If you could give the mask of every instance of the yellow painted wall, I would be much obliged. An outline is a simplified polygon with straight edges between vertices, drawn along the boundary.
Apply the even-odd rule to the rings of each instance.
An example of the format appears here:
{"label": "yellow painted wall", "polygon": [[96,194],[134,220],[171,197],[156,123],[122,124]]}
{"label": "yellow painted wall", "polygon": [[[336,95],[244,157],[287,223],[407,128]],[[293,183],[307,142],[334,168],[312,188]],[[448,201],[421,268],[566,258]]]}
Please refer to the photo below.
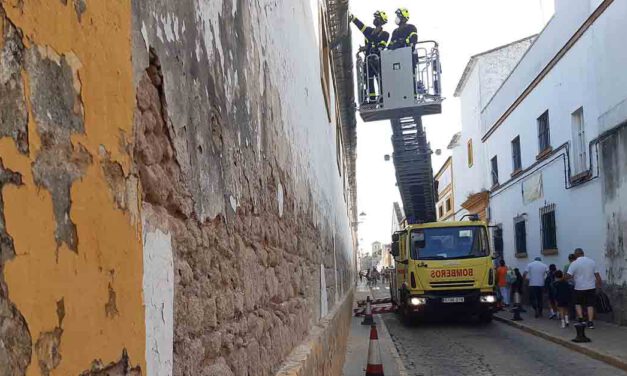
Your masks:
{"label": "yellow painted wall", "polygon": [[[33,181],[32,164],[41,145],[33,114],[29,111],[29,156],[20,154],[11,138],[0,138],[0,155],[6,168],[22,174],[24,186],[6,186],[3,191],[8,235],[13,237],[17,256],[6,265],[5,275],[10,297],[26,320],[34,346],[40,333],[54,330],[58,323],[56,302],[63,298],[65,307],[60,350],[61,362],[51,375],[76,375],[90,368],[91,362],[98,358],[105,364],[121,359],[122,350],[126,347],[132,366],[139,365],[145,374],[145,332],[142,299],[142,247],[139,227],[141,222],[127,211],[117,209],[102,170],[100,148],[101,144],[111,155],[111,159],[120,163],[126,175],[130,172],[131,158],[121,145],[121,133],[128,140],[132,134],[133,114],[135,103],[131,63],[131,2],[127,0],[86,0],[87,7],[80,23],[71,0],[65,5],[59,0],[24,0],[22,7],[19,0],[0,0],[9,18],[24,34],[26,48],[36,45],[50,47],[59,55],[74,53],[79,63],[80,92],[84,108],[85,135],[72,135],[73,146],[83,145],[92,156],[93,161],[82,178],[74,182],[71,191],[71,219],[77,225],[78,253],[73,252],[63,245],[57,250],[54,233],[56,227],[50,192],[43,188],[37,188]],[[104,308],[109,299],[109,284],[115,292],[118,314],[107,317]],[[35,349],[27,375],[40,375]],[[130,212],[139,212],[137,197],[128,206],[135,206]],[[25,84],[29,78],[23,70]]]}

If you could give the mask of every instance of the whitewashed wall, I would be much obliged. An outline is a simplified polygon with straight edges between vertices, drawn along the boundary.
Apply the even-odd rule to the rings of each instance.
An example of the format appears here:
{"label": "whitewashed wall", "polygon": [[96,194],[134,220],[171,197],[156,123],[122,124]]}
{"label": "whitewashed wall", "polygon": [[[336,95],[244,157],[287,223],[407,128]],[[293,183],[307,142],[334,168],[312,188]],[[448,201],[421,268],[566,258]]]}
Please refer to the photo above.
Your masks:
{"label": "whitewashed wall", "polygon": [[146,348],[146,374],[153,376],[172,376],[173,362],[174,313],[174,275],[173,254],[170,234],[161,231],[152,227],[144,215],[143,222],[143,266],[144,270],[143,277],[143,295],[145,310]]}
{"label": "whitewashed wall", "polygon": [[591,0],[569,0],[562,3],[558,1],[555,14],[535,42],[529,49],[516,68],[512,73],[482,112],[482,125],[485,130],[489,129],[507,109],[519,95],[555,54],[568,40],[585,20],[594,10],[591,6]]}
{"label": "whitewashed wall", "polygon": [[[604,132],[627,120],[627,90],[627,54],[624,48],[624,21],[627,17],[627,3],[618,1],[613,3],[522,103],[511,114],[485,143],[487,159],[498,156],[499,181],[504,187],[492,194],[490,204],[492,224],[503,224],[505,260],[511,265],[522,266],[541,253],[539,208],[546,203],[555,203],[559,255],[545,257],[546,262],[563,265],[574,248],[581,247],[600,264],[603,275],[606,268],[605,249],[608,227],[617,214],[624,214],[627,207],[624,196],[618,195],[610,203],[604,202],[603,181],[607,180],[602,167],[597,162],[597,151],[593,148],[592,175],[598,176],[596,167],[600,167],[600,177],[571,189],[565,189],[563,159],[559,158],[539,170],[543,179],[543,198],[528,204],[523,203],[521,181],[506,183],[512,173],[511,140],[520,135],[523,170],[535,163],[538,147],[537,119],[545,110],[549,109],[551,144],[554,149],[567,142],[572,147],[572,134],[571,113],[583,106],[587,144]],[[514,88],[518,88],[519,95],[535,73],[529,67],[543,67],[562,46],[556,45],[543,56],[536,52],[543,41],[567,40],[575,27],[574,21],[583,22],[582,16],[594,10],[594,5],[574,1],[572,8],[560,7],[556,17],[543,33],[482,114],[483,122],[491,125],[516,97]],[[528,259],[515,259],[513,218],[523,213],[527,213],[527,239]],[[558,19],[571,20],[564,23],[556,23]]]}
{"label": "whitewashed wall", "polygon": [[[472,68],[465,79],[466,81],[459,94],[461,106],[462,132],[458,145],[453,149],[454,183],[454,194],[455,200],[454,207],[457,220],[467,213],[461,206],[470,195],[490,188],[491,184],[488,162],[484,146],[481,141],[483,134],[480,115],[482,108],[491,98],[531,44],[533,40],[524,40],[481,55],[471,59]],[[473,146],[473,165],[469,169],[467,155],[467,143],[472,139]]]}

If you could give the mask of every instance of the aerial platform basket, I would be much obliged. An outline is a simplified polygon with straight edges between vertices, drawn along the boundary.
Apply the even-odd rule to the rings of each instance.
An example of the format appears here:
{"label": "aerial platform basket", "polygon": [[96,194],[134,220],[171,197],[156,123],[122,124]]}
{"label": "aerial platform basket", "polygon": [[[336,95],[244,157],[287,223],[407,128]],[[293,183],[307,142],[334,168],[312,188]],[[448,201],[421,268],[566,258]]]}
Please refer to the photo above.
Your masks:
{"label": "aerial platform basket", "polygon": [[438,45],[435,41],[424,41],[419,43],[414,47],[407,47],[399,49],[381,51],[380,55],[373,54],[366,56],[362,53],[358,53],[357,60],[358,75],[359,111],[364,122],[399,119],[410,117],[414,118],[434,114],[442,113],[441,80],[441,72]]}

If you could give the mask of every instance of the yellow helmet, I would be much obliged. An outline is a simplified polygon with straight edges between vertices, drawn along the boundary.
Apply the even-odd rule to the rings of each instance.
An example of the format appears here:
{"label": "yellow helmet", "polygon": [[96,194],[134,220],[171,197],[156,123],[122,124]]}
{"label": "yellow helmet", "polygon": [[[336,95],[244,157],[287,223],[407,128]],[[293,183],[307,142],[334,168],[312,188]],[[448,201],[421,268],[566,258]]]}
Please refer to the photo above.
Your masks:
{"label": "yellow helmet", "polygon": [[409,20],[410,15],[408,10],[405,8],[400,8],[396,10],[396,15],[406,20]]}
{"label": "yellow helmet", "polygon": [[388,17],[385,11],[376,11],[374,14],[374,18],[376,19],[380,19],[382,22],[382,24],[384,24],[388,22]]}

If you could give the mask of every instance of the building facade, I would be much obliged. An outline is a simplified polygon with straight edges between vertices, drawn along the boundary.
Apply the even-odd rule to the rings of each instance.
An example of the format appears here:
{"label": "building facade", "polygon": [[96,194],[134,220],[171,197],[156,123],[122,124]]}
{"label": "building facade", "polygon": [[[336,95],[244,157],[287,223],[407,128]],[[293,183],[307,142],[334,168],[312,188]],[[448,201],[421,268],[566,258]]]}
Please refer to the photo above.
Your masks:
{"label": "building facade", "polygon": [[482,133],[481,120],[481,110],[488,102],[502,83],[507,77],[534,40],[535,35],[476,55],[471,57],[458,84],[454,96],[460,98],[462,127],[460,134],[452,145],[452,164],[455,168],[455,180],[453,185],[454,207],[454,216],[458,221],[464,214],[478,214],[482,219],[486,219],[489,198],[488,189],[490,188],[486,174],[487,157],[481,142]]}
{"label": "building facade", "polygon": [[483,182],[489,202],[487,214],[491,224],[499,227],[495,232],[495,247],[510,266],[523,267],[537,256],[541,256],[547,264],[555,263],[560,269],[575,248],[581,248],[596,261],[615,308],[613,320],[623,324],[627,323],[627,275],[624,240],[627,227],[624,216],[627,211],[625,141],[627,118],[627,92],[623,89],[627,81],[627,54],[623,47],[622,21],[627,17],[627,3],[618,1],[582,0],[571,1],[557,0],[555,14],[506,79],[477,115],[479,119],[480,144],[475,143],[475,151],[480,148],[482,155]]}
{"label": "building facade", "polygon": [[0,370],[9,375],[210,375],[339,374],[350,315],[355,263],[355,131],[352,52],[347,21],[348,2],[301,0],[277,3],[191,0],[177,1],[0,1]]}
{"label": "building facade", "polygon": [[436,212],[438,221],[444,221],[453,220],[455,212],[454,209],[453,175],[452,157],[449,157],[437,173],[434,178],[436,182],[438,200],[436,203]]}

